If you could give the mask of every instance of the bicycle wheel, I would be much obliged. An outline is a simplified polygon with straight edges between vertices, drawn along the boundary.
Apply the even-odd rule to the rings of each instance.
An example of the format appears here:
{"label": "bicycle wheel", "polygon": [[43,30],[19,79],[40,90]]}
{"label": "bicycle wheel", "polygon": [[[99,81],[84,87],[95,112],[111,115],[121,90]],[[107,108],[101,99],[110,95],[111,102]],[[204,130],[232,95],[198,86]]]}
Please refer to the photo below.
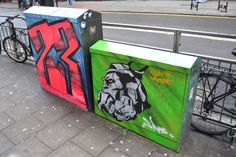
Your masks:
{"label": "bicycle wheel", "polygon": [[220,74],[216,74],[212,73],[214,74],[202,74],[202,75],[199,80],[197,92],[197,96],[195,102],[193,110],[192,121],[191,126],[197,130],[203,133],[210,135],[221,135],[227,132],[229,128],[229,126],[225,124],[227,120],[231,120],[230,117],[225,116],[222,104],[226,106],[225,101],[223,99],[214,104],[210,103],[215,98],[220,95],[224,93],[226,91],[221,89],[225,89],[230,88],[230,81],[226,79],[224,79]]}
{"label": "bicycle wheel", "polygon": [[8,56],[13,60],[20,63],[24,63],[26,61],[27,57],[27,52],[24,44],[18,40],[14,38],[13,39],[10,37],[6,37],[3,41],[3,47]]}

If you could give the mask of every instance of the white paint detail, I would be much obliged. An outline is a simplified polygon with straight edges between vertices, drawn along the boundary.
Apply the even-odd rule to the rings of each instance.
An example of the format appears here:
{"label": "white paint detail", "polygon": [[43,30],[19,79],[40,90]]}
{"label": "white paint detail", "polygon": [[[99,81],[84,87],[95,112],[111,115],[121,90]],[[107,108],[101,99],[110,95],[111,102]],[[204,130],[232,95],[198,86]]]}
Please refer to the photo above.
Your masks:
{"label": "white paint detail", "polygon": [[148,127],[152,129],[160,134],[168,134],[167,130],[164,128],[158,126],[154,124],[153,120],[152,122],[152,118],[153,117],[149,116],[149,120],[144,117],[143,116],[144,123],[143,121],[142,126],[143,128]]}
{"label": "white paint detail", "polygon": [[29,129],[25,128],[21,130],[24,132],[28,130]]}

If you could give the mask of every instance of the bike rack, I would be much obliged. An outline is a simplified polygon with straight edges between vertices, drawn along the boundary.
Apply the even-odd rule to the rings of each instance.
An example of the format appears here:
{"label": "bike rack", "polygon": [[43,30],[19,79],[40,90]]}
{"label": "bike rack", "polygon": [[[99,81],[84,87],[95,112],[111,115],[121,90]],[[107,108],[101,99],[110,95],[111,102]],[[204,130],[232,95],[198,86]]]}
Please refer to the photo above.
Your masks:
{"label": "bike rack", "polygon": [[196,10],[197,11],[198,11],[199,3],[198,1],[191,0],[190,10],[191,8],[191,11],[194,7]]}
{"label": "bike rack", "polygon": [[218,11],[227,12],[228,6],[228,1],[223,0],[219,0],[218,3]]}

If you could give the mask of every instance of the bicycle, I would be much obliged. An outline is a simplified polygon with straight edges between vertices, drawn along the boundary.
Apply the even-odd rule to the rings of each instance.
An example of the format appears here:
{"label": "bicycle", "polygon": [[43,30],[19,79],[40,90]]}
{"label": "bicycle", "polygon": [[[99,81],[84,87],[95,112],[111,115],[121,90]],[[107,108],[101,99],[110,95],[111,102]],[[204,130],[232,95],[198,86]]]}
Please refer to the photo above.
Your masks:
{"label": "bicycle", "polygon": [[[5,18],[7,19],[1,24],[6,24],[9,29],[9,31],[10,35],[4,38],[2,43],[3,45],[3,47],[7,55],[13,60],[19,63],[24,63],[27,59],[28,56],[32,56],[31,54],[30,47],[26,45],[18,39],[21,37],[17,37],[20,35],[21,36],[28,36],[28,34],[27,34],[21,30],[17,30],[15,27],[13,22],[11,21],[13,20],[19,16],[19,14],[14,16],[10,17]],[[18,35],[17,34],[18,31]]]}
{"label": "bicycle", "polygon": [[[235,101],[236,95],[236,71],[234,71],[230,68],[225,68],[213,65],[213,67],[206,62],[207,66],[203,64],[198,85],[197,94],[196,100],[194,106],[191,126],[197,130],[205,134],[210,135],[222,135],[224,134],[231,138],[230,142],[232,145],[233,140],[236,136],[236,99]],[[236,47],[232,52],[233,55],[236,56]],[[223,91],[222,89],[226,89]]]}

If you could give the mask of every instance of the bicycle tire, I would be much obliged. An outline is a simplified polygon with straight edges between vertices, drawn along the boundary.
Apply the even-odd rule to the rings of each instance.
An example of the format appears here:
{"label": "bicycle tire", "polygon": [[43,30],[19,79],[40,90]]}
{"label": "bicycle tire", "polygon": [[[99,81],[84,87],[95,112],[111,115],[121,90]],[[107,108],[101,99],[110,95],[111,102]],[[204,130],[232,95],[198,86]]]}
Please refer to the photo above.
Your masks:
{"label": "bicycle tire", "polygon": [[[220,135],[224,134],[228,131],[229,127],[226,125],[220,122],[220,116],[222,117],[221,113],[216,111],[219,110],[221,110],[220,109],[219,105],[212,105],[215,107],[212,109],[207,108],[209,109],[204,108],[204,102],[206,102],[206,97],[209,102],[210,100],[208,99],[214,99],[217,95],[222,94],[222,90],[218,89],[223,86],[226,87],[224,86],[230,87],[230,83],[229,80],[224,79],[220,74],[208,73],[203,73],[200,78],[199,81],[198,87],[197,96],[194,106],[191,125],[193,128],[205,134],[210,135]],[[218,82],[213,95],[209,98],[207,98],[211,90],[211,84],[212,86],[219,77],[219,82]],[[207,86],[206,83],[205,84],[205,86],[203,81],[207,82]]]}
{"label": "bicycle tire", "polygon": [[20,63],[24,63],[27,59],[27,51],[24,44],[20,41],[18,39],[14,38],[13,39],[9,36],[10,37],[6,37],[3,41],[3,47],[5,51],[10,58],[16,62]]}

